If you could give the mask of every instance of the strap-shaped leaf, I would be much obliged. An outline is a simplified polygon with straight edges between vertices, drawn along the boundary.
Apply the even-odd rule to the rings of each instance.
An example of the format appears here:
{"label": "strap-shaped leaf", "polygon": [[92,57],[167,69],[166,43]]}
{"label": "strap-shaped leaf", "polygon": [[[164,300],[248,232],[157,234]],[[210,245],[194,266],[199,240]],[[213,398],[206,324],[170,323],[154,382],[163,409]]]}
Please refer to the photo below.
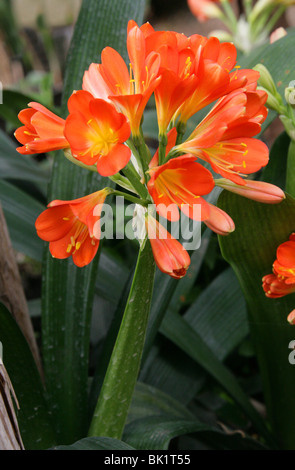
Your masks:
{"label": "strap-shaped leaf", "polygon": [[[55,420],[57,432],[62,443],[72,442],[84,436],[87,429],[88,357],[90,320],[97,266],[97,259],[89,266],[83,269],[77,268],[69,261],[52,260],[47,250],[45,255],[43,275],[44,282],[43,297],[43,349],[46,383]],[[67,99],[74,89],[80,89],[84,72],[92,62],[99,62],[101,50],[107,45],[115,48],[121,53],[126,53],[126,35],[128,19],[133,19],[141,23],[143,13],[144,1],[120,0],[84,0],[75,30],[67,61],[63,106],[65,116]],[[105,186],[105,181],[66,161],[62,154],[58,153],[55,159],[50,195],[50,199],[71,199],[88,194]]]}
{"label": "strap-shaped leaf", "polygon": [[[227,435],[218,429],[214,429],[211,425],[207,425],[195,420],[188,420],[177,418],[159,416],[155,415],[140,419],[127,425],[124,436],[124,440],[129,443],[137,449],[146,450],[167,450],[171,441],[173,438],[189,434],[195,434],[196,438],[207,443],[208,442],[212,449],[217,450],[221,449],[238,450],[262,450],[266,448],[258,442],[251,439],[237,435]],[[179,456],[175,455],[175,462],[185,463],[184,455],[179,454]],[[165,461],[163,458],[159,460]]]}
{"label": "strap-shaped leaf", "polygon": [[286,241],[295,227],[295,200],[287,195],[286,200],[277,205],[269,205],[251,201],[224,191],[219,200],[219,206],[229,214],[235,222],[236,230],[227,237],[219,238],[222,253],[225,258],[232,266],[238,278],[248,305],[250,330],[255,344],[263,382],[268,415],[274,430],[283,448],[294,449],[295,441],[295,431],[294,427],[295,415],[294,407],[290,406],[294,397],[295,387],[295,368],[288,361],[290,341],[294,339],[294,329],[287,322],[286,317],[295,305],[294,294],[278,299],[270,299],[265,296],[262,287],[262,276],[272,273],[272,265],[276,257],[276,250],[278,245]]}
{"label": "strap-shaped leaf", "polygon": [[269,158],[269,162],[262,172],[261,176],[261,180],[278,186],[284,190],[286,183],[286,172],[287,160],[288,152],[290,144],[290,138],[286,132],[282,132],[277,138],[271,148]]}
{"label": "strap-shaped leaf", "polygon": [[47,408],[44,395],[44,391],[36,365],[27,342],[17,324],[8,310],[0,303],[0,338],[3,348],[3,359],[17,398],[20,408],[17,413],[17,417],[24,446],[26,450],[43,450],[51,446],[55,443],[55,438],[51,421],[51,417]]}
{"label": "strap-shaped leaf", "polygon": [[[49,175],[29,156],[21,156],[16,150],[16,148],[12,141],[4,132],[0,130],[0,175],[1,179],[25,180],[34,183],[39,183],[45,185],[45,188],[49,180]],[[21,125],[20,121],[18,125]]]}
{"label": "strap-shaped leaf", "polygon": [[14,248],[24,254],[38,261],[42,260],[43,241],[37,237],[35,226],[35,221],[38,216],[44,209],[43,205],[20,189],[8,182],[0,179],[0,199],[7,223],[12,243]]}
{"label": "strap-shaped leaf", "polygon": [[250,402],[247,396],[232,373],[219,360],[197,332],[193,331],[187,321],[183,319],[180,315],[172,312],[165,317],[161,327],[161,332],[183,350],[208,372],[226,390],[245,413],[249,416],[256,428],[269,442],[273,442],[262,419]]}
{"label": "strap-shaped leaf", "polygon": [[[117,450],[135,450],[134,448],[124,442],[119,440],[106,437],[89,437],[80,440],[71,445],[66,446],[62,445],[55,447],[54,450],[106,450],[110,451]],[[111,458],[110,456],[105,458]]]}

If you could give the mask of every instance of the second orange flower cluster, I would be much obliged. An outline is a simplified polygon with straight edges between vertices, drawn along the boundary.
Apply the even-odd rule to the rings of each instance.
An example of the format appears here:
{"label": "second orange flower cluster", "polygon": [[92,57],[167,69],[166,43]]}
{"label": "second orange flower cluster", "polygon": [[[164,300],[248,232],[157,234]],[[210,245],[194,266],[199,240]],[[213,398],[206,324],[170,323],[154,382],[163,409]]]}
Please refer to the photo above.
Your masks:
{"label": "second orange flower cluster", "polygon": [[[117,51],[107,46],[102,52],[100,64],[92,63],[84,75],[82,90],[74,91],[68,101],[68,117],[63,120],[38,103],[30,103],[29,108],[20,112],[19,118],[24,125],[16,130],[15,136],[22,145],[18,150],[22,154],[41,153],[59,149],[67,149],[73,161],[98,171],[102,176],[115,177],[118,184],[127,178],[129,187],[138,197],[138,205],[155,204],[158,214],[173,222],[179,219],[179,209],[191,218],[201,220],[217,233],[225,235],[234,230],[234,223],[227,213],[206,201],[204,197],[210,193],[216,185],[250,198],[269,203],[281,202],[285,194],[277,187],[261,182],[243,179],[248,175],[256,172],[268,163],[268,147],[256,138],[267,115],[266,105],[267,93],[257,90],[258,73],[252,70],[243,70],[236,66],[236,49],[232,43],[220,43],[218,39],[194,35],[189,37],[172,31],[155,31],[148,22],[140,27],[131,19],[127,32],[127,47],[130,63],[128,68]],[[51,255],[61,259],[72,256],[75,265],[84,266],[92,260],[98,248],[100,208],[107,195],[116,192],[107,188],[74,201],[53,201],[35,223],[40,238],[50,242]],[[190,262],[189,256],[180,243],[171,236],[147,210],[145,222],[157,265],[163,271],[177,278],[184,276]],[[159,149],[152,158],[144,141],[141,126],[145,108],[152,95],[155,99],[159,133]],[[198,124],[190,135],[186,136],[187,121],[199,111],[214,102],[214,106],[204,119]],[[197,203],[201,208],[201,215],[195,215],[194,207]],[[214,179],[214,173],[219,174],[222,178]]]}

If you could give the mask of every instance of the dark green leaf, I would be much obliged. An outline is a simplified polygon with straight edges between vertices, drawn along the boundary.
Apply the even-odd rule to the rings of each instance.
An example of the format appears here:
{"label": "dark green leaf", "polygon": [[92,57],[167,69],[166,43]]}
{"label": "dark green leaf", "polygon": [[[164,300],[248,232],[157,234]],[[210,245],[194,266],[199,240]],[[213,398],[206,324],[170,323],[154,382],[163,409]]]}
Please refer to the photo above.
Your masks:
{"label": "dark green leaf", "polygon": [[262,377],[268,414],[275,432],[283,448],[294,449],[295,441],[294,425],[295,413],[293,407],[288,405],[293,399],[295,388],[295,368],[288,361],[290,341],[294,339],[294,330],[286,321],[287,314],[294,308],[294,295],[276,299],[270,299],[265,296],[262,287],[262,276],[272,273],[272,265],[276,257],[276,250],[279,244],[287,240],[290,233],[294,231],[295,209],[295,200],[289,196],[281,203],[276,205],[269,205],[251,201],[223,191],[218,205],[235,220],[236,230],[226,238],[220,238],[220,245],[224,257],[232,266],[238,278],[248,304],[250,329],[256,349]]}
{"label": "dark green leaf", "polygon": [[185,313],[184,318],[190,325],[202,338],[214,353],[221,361],[247,336],[249,329],[247,320],[246,307],[245,301],[239,284],[232,269],[227,269],[218,276],[200,295]]}
{"label": "dark green leaf", "polygon": [[2,205],[13,246],[17,250],[38,261],[41,261],[42,257],[43,242],[37,237],[35,226],[35,222],[40,213],[44,210],[44,206],[22,191],[11,184],[0,179],[0,201]]}
{"label": "dark green leaf", "polygon": [[17,397],[19,403],[20,409],[17,413],[17,417],[23,442],[26,450],[43,450],[53,445],[55,440],[49,412],[46,405],[42,383],[32,355],[29,347],[21,331],[12,316],[4,306],[0,303],[0,340],[3,346],[3,361],[8,373]]}
{"label": "dark green leaf", "polygon": [[[43,345],[44,365],[49,396],[60,442],[68,444],[84,436],[87,430],[88,362],[90,319],[93,300],[98,257],[87,268],[79,269],[69,261],[52,260],[47,249],[43,272],[44,280],[42,325],[43,323]],[[126,56],[126,47],[127,21],[132,18],[140,23],[143,13],[144,1],[118,0],[84,0],[74,33],[68,56],[65,79],[65,86],[63,100],[63,113],[66,115],[68,97],[72,94],[73,90],[81,88],[83,74],[92,62],[99,62],[99,55],[104,46],[110,46],[115,48]],[[70,163],[59,153],[55,160],[50,195],[50,199],[70,199],[83,196],[101,188],[106,185],[104,180]]]}
{"label": "dark green leaf", "polygon": [[53,450],[113,450],[135,450],[134,448],[124,442],[119,440],[106,437],[89,437],[80,440],[71,445],[61,445],[54,448]]}
{"label": "dark green leaf", "polygon": [[271,438],[260,415],[256,411],[250,402],[248,398],[232,373],[219,360],[197,332],[192,330],[189,324],[180,315],[171,313],[165,317],[161,327],[161,332],[183,350],[211,375],[229,394],[249,417],[258,431],[265,437],[271,441]]}
{"label": "dark green leaf", "polygon": [[137,382],[128,416],[127,424],[140,418],[155,415],[160,415],[184,419],[194,419],[194,417],[190,411],[186,407],[166,393],[165,393],[158,389],[142,382]]}
{"label": "dark green leaf", "polygon": [[295,37],[295,29],[290,29],[287,35],[272,44],[267,43],[262,47],[254,50],[248,55],[243,56],[239,62],[239,65],[243,68],[251,68],[260,63],[267,67],[273,77],[274,81],[282,95],[284,97],[284,88],[289,85],[289,83],[295,75],[295,64],[291,61],[286,61],[286,57],[292,56]]}
{"label": "dark green leaf", "polygon": [[136,420],[126,426],[123,439],[137,449],[146,450],[167,450],[170,442],[172,438],[186,434],[201,432],[212,430],[212,428],[195,420],[188,420],[177,418],[167,417],[161,416],[150,416]]}
{"label": "dark green leaf", "polygon": [[269,162],[262,172],[261,176],[261,180],[278,186],[284,190],[286,181],[286,171],[288,151],[290,143],[290,139],[286,132],[284,132],[278,136],[272,147],[270,151]]}
{"label": "dark green leaf", "polygon": [[49,174],[41,169],[41,166],[36,163],[30,156],[25,156],[18,153],[15,146],[8,136],[4,132],[0,130],[0,175],[1,179],[25,180],[34,183],[38,183],[46,186],[49,180]]}

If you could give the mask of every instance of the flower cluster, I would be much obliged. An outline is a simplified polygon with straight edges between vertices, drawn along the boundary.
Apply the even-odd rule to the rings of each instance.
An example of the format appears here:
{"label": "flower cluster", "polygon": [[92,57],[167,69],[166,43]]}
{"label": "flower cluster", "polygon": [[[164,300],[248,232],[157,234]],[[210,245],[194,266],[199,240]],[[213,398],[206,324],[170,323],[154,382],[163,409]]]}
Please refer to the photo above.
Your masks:
{"label": "flower cluster", "polygon": [[[257,89],[258,71],[240,69],[236,64],[236,49],[232,43],[222,43],[215,37],[208,38],[195,34],[189,37],[172,31],[155,31],[149,22],[140,27],[131,19],[127,32],[127,47],[130,63],[128,68],[117,51],[109,47],[103,49],[100,64],[92,63],[84,75],[82,89],[73,92],[68,101],[68,116],[64,120],[37,103],[30,103],[29,108],[20,112],[19,118],[23,125],[14,134],[22,146],[17,149],[23,155],[63,149],[66,157],[75,163],[110,179],[130,192],[124,194],[127,199],[146,208],[151,204],[155,205],[158,216],[145,209],[143,213],[145,228],[159,269],[176,278],[183,277],[190,263],[190,257],[179,241],[172,237],[158,221],[159,215],[173,222],[179,219],[181,210],[191,219],[202,221],[215,232],[224,235],[234,231],[234,223],[228,214],[208,202],[205,197],[217,186],[256,200],[269,203],[279,203],[285,195],[278,187],[244,178],[268,164],[268,147],[256,138],[267,115],[266,107],[267,93]],[[99,243],[101,210],[106,197],[120,192],[110,188],[105,189],[72,201],[52,201],[36,221],[37,234],[49,243],[51,255],[62,260],[71,256],[76,266],[84,266],[91,262],[97,251]],[[159,133],[159,147],[153,157],[145,142],[141,126],[145,108],[153,94],[155,102]],[[186,134],[187,121],[200,110],[213,103],[213,107],[189,135]],[[223,177],[216,180],[214,173]],[[194,211],[196,204],[202,210]]]}
{"label": "flower cluster", "polygon": [[[267,297],[272,298],[279,298],[295,292],[295,233],[293,233],[289,236],[289,240],[279,245],[276,254],[276,259],[273,264],[273,273],[264,276],[262,280],[263,284],[263,289]],[[288,315],[288,320],[291,324],[295,324],[295,311],[293,311]]]}

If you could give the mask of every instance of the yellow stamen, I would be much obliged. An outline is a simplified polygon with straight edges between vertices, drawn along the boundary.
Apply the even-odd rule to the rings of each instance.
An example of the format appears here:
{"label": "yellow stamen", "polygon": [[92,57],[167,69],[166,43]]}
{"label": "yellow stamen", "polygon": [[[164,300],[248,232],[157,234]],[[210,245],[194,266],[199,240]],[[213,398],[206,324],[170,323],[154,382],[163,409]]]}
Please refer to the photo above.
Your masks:
{"label": "yellow stamen", "polygon": [[79,250],[80,246],[81,248],[81,243],[79,242],[77,242],[75,246],[76,250]]}
{"label": "yellow stamen", "polygon": [[66,252],[69,253],[71,252],[72,246],[70,243],[67,248]]}
{"label": "yellow stamen", "polygon": [[71,220],[67,217],[63,217],[63,220],[66,221]]}

